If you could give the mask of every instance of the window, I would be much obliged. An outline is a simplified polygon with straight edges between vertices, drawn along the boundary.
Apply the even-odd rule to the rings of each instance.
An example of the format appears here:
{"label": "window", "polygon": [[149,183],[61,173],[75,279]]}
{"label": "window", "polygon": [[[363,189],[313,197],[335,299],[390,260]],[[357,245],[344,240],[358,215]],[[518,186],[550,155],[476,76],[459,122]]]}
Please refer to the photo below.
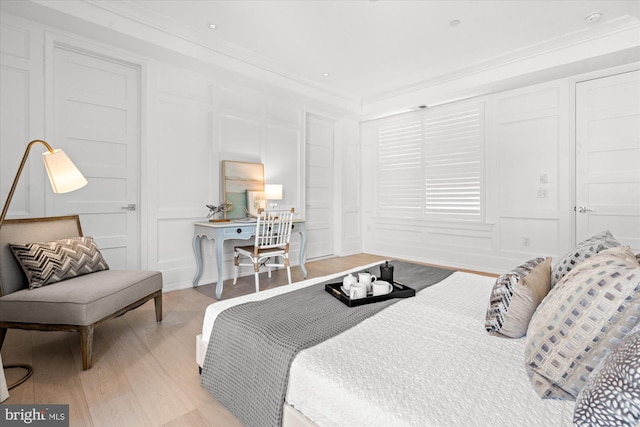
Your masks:
{"label": "window", "polygon": [[377,128],[378,158],[378,177],[377,200],[378,211],[385,216],[428,219],[480,221],[482,217],[482,186],[484,138],[484,104],[476,101],[440,107],[406,115],[381,122]]}
{"label": "window", "polygon": [[404,217],[414,217],[419,216],[423,208],[423,189],[422,156],[423,134],[422,115],[415,114],[381,126],[378,130],[378,180],[377,197],[379,210],[383,211],[393,216]]}
{"label": "window", "polygon": [[478,104],[467,105],[453,109],[438,111],[431,114],[427,113],[425,119],[424,157],[425,177],[425,206],[426,214],[454,215],[480,215],[482,156],[482,115]]}

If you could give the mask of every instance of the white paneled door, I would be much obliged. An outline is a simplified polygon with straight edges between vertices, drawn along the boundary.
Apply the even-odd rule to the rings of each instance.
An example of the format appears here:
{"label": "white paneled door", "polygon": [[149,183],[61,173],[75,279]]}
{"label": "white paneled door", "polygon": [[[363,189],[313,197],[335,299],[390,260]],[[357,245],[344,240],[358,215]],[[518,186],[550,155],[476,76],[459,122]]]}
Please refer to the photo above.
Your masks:
{"label": "white paneled door", "polygon": [[333,255],[333,240],[334,226],[333,222],[334,192],[334,170],[333,166],[334,124],[331,120],[308,113],[307,118],[306,143],[306,215],[307,245],[306,258],[310,259],[329,256]]}
{"label": "white paneled door", "polygon": [[607,229],[624,245],[630,245],[636,252],[640,251],[640,71],[634,71],[577,83],[576,90],[576,238],[578,242],[592,235]]}
{"label": "white paneled door", "polygon": [[52,145],[63,149],[75,163],[88,180],[88,185],[75,192],[52,196],[48,200],[55,215],[80,213],[84,235],[93,236],[111,268],[139,268],[138,191],[138,156],[140,135],[139,120],[140,96],[139,67],[113,59],[56,46],[53,50],[52,117],[51,123],[54,128]]}

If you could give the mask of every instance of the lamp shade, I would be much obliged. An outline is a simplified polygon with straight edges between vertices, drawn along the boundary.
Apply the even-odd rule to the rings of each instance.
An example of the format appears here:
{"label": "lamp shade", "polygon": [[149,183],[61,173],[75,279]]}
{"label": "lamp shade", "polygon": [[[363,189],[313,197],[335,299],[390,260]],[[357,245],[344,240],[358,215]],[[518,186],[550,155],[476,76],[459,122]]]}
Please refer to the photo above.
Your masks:
{"label": "lamp shade", "polygon": [[59,194],[73,191],[85,186],[88,182],[78,169],[63,151],[59,149],[55,149],[51,152],[46,152],[42,154],[46,170],[54,193]]}
{"label": "lamp shade", "polygon": [[268,185],[265,185],[265,199],[270,200],[282,200],[283,196],[283,186],[278,184],[272,184]]}

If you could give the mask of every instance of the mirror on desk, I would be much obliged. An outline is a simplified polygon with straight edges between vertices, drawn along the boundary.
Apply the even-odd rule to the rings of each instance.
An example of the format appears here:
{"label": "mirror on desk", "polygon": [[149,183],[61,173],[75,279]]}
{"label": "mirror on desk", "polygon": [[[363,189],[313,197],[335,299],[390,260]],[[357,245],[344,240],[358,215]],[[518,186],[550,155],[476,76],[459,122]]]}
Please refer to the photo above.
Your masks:
{"label": "mirror on desk", "polygon": [[264,202],[264,188],[265,184],[264,173],[264,164],[223,160],[222,163],[222,181],[225,200],[232,202],[232,207],[230,211],[226,212],[225,218],[232,219],[244,218],[247,217],[247,212],[257,212],[257,206]]}

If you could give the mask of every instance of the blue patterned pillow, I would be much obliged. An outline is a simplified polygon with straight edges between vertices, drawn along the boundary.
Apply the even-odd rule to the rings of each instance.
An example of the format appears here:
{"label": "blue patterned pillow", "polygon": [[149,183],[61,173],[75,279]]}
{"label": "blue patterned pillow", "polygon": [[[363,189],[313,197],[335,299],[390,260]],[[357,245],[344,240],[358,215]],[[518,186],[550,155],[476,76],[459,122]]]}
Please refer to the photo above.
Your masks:
{"label": "blue patterned pillow", "polygon": [[89,237],[75,237],[51,242],[19,244],[9,244],[11,249],[26,275],[30,289],[36,288],[82,275],[109,269],[93,238]]}
{"label": "blue patterned pillow", "polygon": [[599,364],[589,377],[576,399],[573,422],[577,426],[581,427],[604,426],[640,426],[640,325],[629,332],[623,339]]}

